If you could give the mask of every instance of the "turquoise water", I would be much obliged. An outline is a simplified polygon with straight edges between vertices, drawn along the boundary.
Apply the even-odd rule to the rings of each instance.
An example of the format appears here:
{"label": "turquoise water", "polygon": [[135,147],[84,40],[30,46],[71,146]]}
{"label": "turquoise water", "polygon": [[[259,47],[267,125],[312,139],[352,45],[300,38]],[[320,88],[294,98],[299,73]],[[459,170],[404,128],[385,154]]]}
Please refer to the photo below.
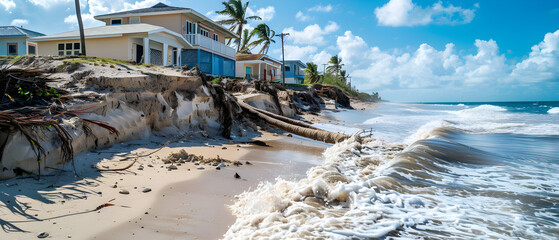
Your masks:
{"label": "turquoise water", "polygon": [[262,184],[258,189],[241,195],[235,207],[238,219],[225,238],[262,237],[357,239],[381,238],[399,239],[559,239],[559,102],[513,102],[508,103],[446,103],[410,104],[382,103],[378,109],[359,111],[345,111],[331,114],[345,124],[316,124],[322,128],[351,134],[363,129],[370,129],[376,141],[361,143],[353,139],[337,144],[326,150],[322,164],[309,170],[305,179],[293,181],[279,179],[275,182]]}

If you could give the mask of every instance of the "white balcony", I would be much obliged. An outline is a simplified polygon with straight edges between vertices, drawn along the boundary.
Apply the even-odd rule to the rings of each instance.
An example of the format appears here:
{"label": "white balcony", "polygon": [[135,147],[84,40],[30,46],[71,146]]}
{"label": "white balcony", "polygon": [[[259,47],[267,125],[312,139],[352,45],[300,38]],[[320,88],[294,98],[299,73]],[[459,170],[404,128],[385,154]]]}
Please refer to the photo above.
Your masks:
{"label": "white balcony", "polygon": [[191,45],[196,46],[200,46],[207,49],[223,54],[230,57],[231,58],[235,59],[236,55],[236,50],[224,44],[214,40],[211,38],[203,36],[199,34],[186,34],[186,39]]}

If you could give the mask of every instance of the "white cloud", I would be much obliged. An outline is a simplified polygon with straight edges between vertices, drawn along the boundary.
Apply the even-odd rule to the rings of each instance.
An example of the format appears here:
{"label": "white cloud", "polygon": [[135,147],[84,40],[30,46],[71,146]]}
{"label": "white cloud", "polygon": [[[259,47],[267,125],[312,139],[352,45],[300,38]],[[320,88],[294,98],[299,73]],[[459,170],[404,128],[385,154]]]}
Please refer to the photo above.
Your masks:
{"label": "white cloud", "polygon": [[378,21],[379,25],[396,27],[403,26],[413,26],[433,24],[444,25],[453,25],[470,23],[475,16],[475,9],[464,9],[460,7],[456,7],[451,4],[445,7],[440,1],[429,7],[423,8],[413,3],[412,0],[391,0],[381,7],[377,7],[374,12]]}
{"label": "white cloud", "polygon": [[328,63],[332,55],[323,50],[323,51],[320,52],[311,56],[311,61],[319,66],[321,66],[324,64]]}
{"label": "white cloud", "polygon": [[325,6],[321,5],[317,5],[312,7],[308,9],[308,11],[321,12],[329,12],[333,10],[333,8],[331,4],[329,4]]}
{"label": "white cloud", "polygon": [[151,7],[159,3],[160,2],[164,2],[166,1],[156,0],[144,0],[142,1],[136,1],[133,3],[124,2],[124,9],[116,11],[124,11],[136,9],[147,8]]}
{"label": "white cloud", "polygon": [[531,54],[518,64],[508,64],[505,56],[499,53],[499,48],[495,40],[476,40],[474,44],[477,50],[475,54],[469,54],[461,55],[456,53],[455,46],[451,43],[447,44],[443,50],[438,50],[427,44],[422,44],[413,52],[392,51],[384,51],[377,47],[370,47],[361,37],[353,35],[351,31],[346,31],[343,36],[337,37],[337,46],[340,50],[339,55],[343,60],[348,71],[354,78],[361,89],[417,89],[455,87],[481,87],[516,86],[528,83],[559,81],[559,29],[555,32],[546,34],[543,41],[532,47]]}
{"label": "white cloud", "polygon": [[26,19],[14,19],[13,21],[12,19],[11,25],[14,26],[19,26],[26,25],[30,22]]}
{"label": "white cloud", "polygon": [[[88,9],[88,12],[82,11],[82,18],[85,27],[90,27],[101,26],[105,24],[100,21],[95,20],[93,16],[114,12],[124,11],[141,8],[147,8],[155,5],[160,2],[166,3],[166,0],[149,0],[135,1],[132,3],[126,0],[80,0],[80,7],[83,9]],[[33,3],[47,8],[57,3],[71,1],[69,0],[29,0],[36,3]],[[77,27],[77,19],[75,14],[73,14],[68,16],[64,19],[64,23],[71,24],[72,28]]]}
{"label": "white cloud", "polygon": [[339,29],[339,25],[334,22],[329,22],[329,24],[322,29],[318,24],[309,25],[301,31],[297,31],[292,27],[284,29],[282,32],[289,33],[288,39],[292,40],[296,44],[302,44],[321,45],[325,44],[324,36],[331,33],[335,32]]}
{"label": "white cloud", "polygon": [[[96,20],[92,14],[86,13],[88,14],[82,14],[82,21],[84,25],[84,28],[96,27],[106,25],[103,22]],[[77,28],[78,26],[77,18],[75,14],[67,16],[64,20],[64,22],[68,24],[71,24],[71,28]]]}
{"label": "white cloud", "polygon": [[296,14],[296,19],[300,21],[308,21],[312,18],[308,15],[305,15],[302,11],[298,11]]}
{"label": "white cloud", "polygon": [[0,5],[2,5],[4,7],[5,11],[10,11],[10,10],[15,8],[16,6],[15,2],[12,0],[0,0]]}
{"label": "white cloud", "polygon": [[512,73],[513,79],[529,82],[539,82],[557,78],[559,77],[559,29],[553,33],[547,33],[545,36],[543,41],[532,47],[528,58],[517,64],[516,65]]}
{"label": "white cloud", "polygon": [[224,15],[217,14],[216,11],[212,11],[214,10],[207,12],[205,16],[206,16],[214,21],[219,21],[224,20],[230,18]]}
{"label": "white cloud", "polygon": [[262,18],[262,21],[268,21],[272,20],[275,14],[275,9],[273,6],[269,6],[265,8],[256,9],[258,10],[255,11],[250,8],[251,7],[247,8],[246,16],[258,16]]}
{"label": "white cloud", "polygon": [[68,3],[73,2],[71,3],[75,2],[71,0],[27,0],[30,2],[35,5],[38,5],[44,8],[49,8],[52,6],[62,3]]}
{"label": "white cloud", "polygon": [[285,59],[288,60],[300,60],[304,62],[306,62],[310,60],[309,56],[315,52],[317,51],[317,47],[313,46],[308,46],[302,47],[291,45],[285,45]]}

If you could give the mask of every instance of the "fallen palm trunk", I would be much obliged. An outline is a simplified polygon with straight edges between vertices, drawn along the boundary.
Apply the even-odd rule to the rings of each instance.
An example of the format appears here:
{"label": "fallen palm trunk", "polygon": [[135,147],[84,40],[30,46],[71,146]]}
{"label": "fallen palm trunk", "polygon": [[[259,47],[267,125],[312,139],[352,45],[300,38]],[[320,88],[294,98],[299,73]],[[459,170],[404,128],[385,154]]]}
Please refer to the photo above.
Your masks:
{"label": "fallen palm trunk", "polygon": [[287,117],[272,113],[261,109],[255,108],[253,106],[253,109],[259,112],[268,116],[276,119],[281,120],[288,123],[302,127],[318,130],[320,130],[320,129],[313,126],[300,121],[295,120]]}
{"label": "fallen palm trunk", "polygon": [[[239,101],[239,105],[244,109],[251,113],[256,115],[267,122],[269,124],[282,130],[301,136],[309,138],[314,140],[321,141],[327,143],[337,143],[349,138],[351,136],[345,134],[329,132],[329,131],[317,129],[309,125],[300,122],[297,124],[289,123],[278,118],[272,117],[276,114],[269,113],[265,114],[263,110],[258,110],[247,104]],[[290,119],[290,123],[296,120]]]}

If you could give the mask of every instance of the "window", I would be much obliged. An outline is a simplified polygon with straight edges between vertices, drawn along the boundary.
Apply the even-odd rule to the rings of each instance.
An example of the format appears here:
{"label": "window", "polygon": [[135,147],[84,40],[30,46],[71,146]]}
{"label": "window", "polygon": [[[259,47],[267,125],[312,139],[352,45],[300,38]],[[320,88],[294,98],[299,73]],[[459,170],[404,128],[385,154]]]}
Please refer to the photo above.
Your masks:
{"label": "window", "polygon": [[36,46],[32,45],[28,45],[28,54],[31,55],[36,55]]}
{"label": "window", "polygon": [[111,19],[111,25],[121,25],[122,23],[122,19],[120,18],[118,19]]}
{"label": "window", "polygon": [[7,50],[8,55],[12,56],[16,55],[17,57],[18,53],[18,48],[17,43],[9,43],[7,44],[7,48],[8,52]]}
{"label": "window", "polygon": [[140,17],[130,17],[129,19],[129,23],[132,24],[137,24],[141,23]]}
{"label": "window", "polygon": [[215,41],[219,41],[219,39],[218,35],[214,33],[213,36],[213,40]]}
{"label": "window", "polygon": [[81,44],[79,43],[59,43],[58,46],[58,54],[59,56],[70,55],[79,55],[81,52]]}
{"label": "window", "polygon": [[209,37],[209,32],[205,30],[200,28],[200,33],[202,36]]}
{"label": "window", "polygon": [[285,66],[285,71],[288,72],[290,71],[290,66]]}
{"label": "window", "polygon": [[186,34],[195,34],[196,32],[196,30],[197,24],[189,21],[186,21]]}

